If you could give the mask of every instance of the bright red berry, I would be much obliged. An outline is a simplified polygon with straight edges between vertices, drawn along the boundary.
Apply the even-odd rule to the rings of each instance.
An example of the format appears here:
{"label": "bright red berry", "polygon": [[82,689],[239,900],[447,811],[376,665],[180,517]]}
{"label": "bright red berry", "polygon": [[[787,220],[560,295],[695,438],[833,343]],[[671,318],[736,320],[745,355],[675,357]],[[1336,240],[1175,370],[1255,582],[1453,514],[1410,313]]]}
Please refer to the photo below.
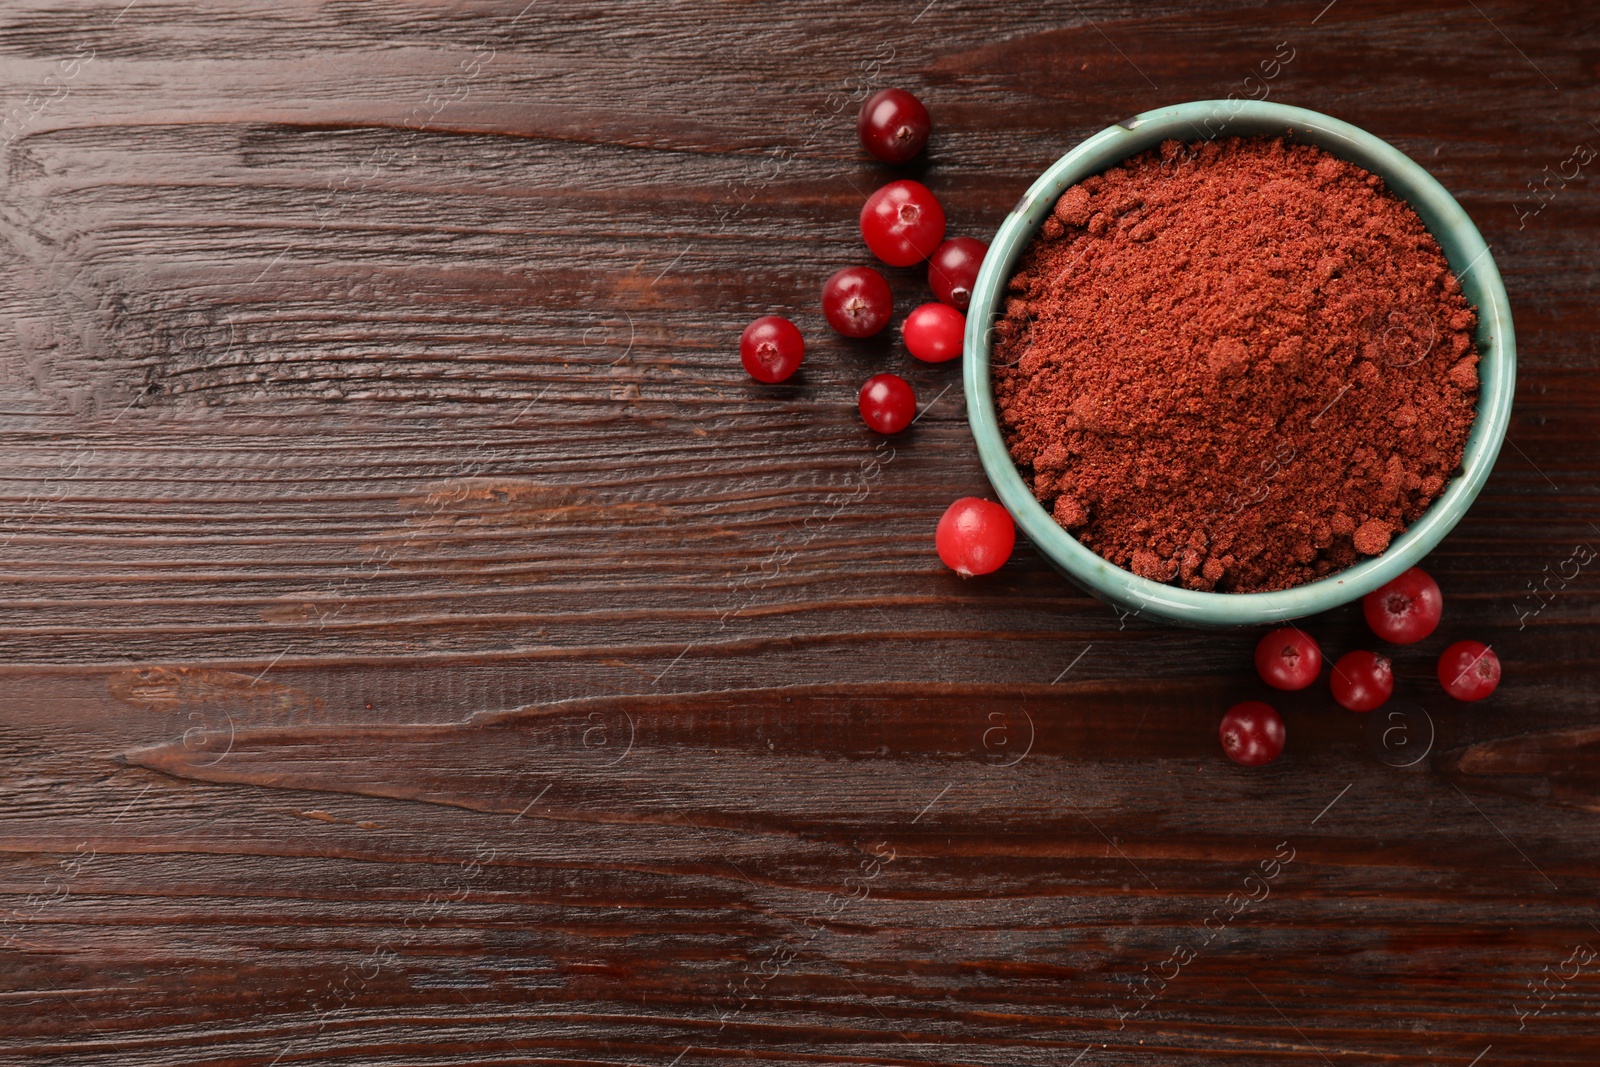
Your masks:
{"label": "bright red berry", "polygon": [[1434,631],[1442,615],[1442,595],[1436,582],[1422,570],[1414,567],[1363,598],[1363,611],[1369,626],[1376,635],[1392,644],[1409,644],[1422,640]]}
{"label": "bright red berry", "polygon": [[897,375],[882,373],[869,378],[863,385],[859,393],[858,406],[864,422],[874,431],[884,434],[898,433],[910,424],[916,413],[915,395],[911,385]]}
{"label": "bright red berry", "polygon": [[1286,731],[1279,713],[1268,704],[1258,701],[1246,701],[1238,704],[1228,710],[1223,717],[1219,729],[1219,736],[1223,750],[1232,761],[1245,766],[1260,766],[1271,762],[1281,754],[1286,740]]}
{"label": "bright red berry", "polygon": [[1484,699],[1494,692],[1501,678],[1501,666],[1497,656],[1489,647],[1477,641],[1463,640],[1450,645],[1442,654],[1438,663],[1438,674],[1441,684],[1449,695],[1460,701],[1474,701]]}
{"label": "bright red berry", "polygon": [[929,261],[928,281],[937,299],[963,312],[967,310],[978,273],[988,247],[982,242],[970,237],[957,237],[945,241],[938,247]]}
{"label": "bright red berry", "polygon": [[1355,651],[1343,655],[1333,666],[1330,682],[1332,694],[1338,703],[1349,710],[1360,712],[1372,711],[1386,702],[1392,693],[1394,683],[1391,663],[1388,659],[1369,651]]}
{"label": "bright red berry", "polygon": [[954,502],[940,519],[936,531],[936,547],[941,560],[963,577],[987,574],[999,569],[1008,559],[1014,547],[1015,537],[1014,523],[1008,512],[997,503],[973,497],[964,497]]}
{"label": "bright red berry", "polygon": [[946,220],[942,205],[927,187],[915,181],[903,180],[887,184],[873,193],[864,205],[860,218],[862,236],[874,255],[891,266],[906,267],[920,262],[936,251],[944,236]]}
{"label": "bright red berry", "polygon": [[1286,627],[1271,631],[1261,638],[1255,650],[1255,666],[1262,680],[1274,688],[1291,691],[1305,689],[1318,678],[1322,661],[1320,649],[1315,640],[1297,628]]}
{"label": "bright red berry", "polygon": [[945,304],[929,303],[919,306],[910,313],[901,327],[908,350],[914,357],[927,362],[941,362],[956,358],[962,354],[966,320],[962,313]]}
{"label": "bright red berry", "polygon": [[750,323],[741,334],[740,353],[742,363],[751,376],[762,382],[775,383],[784,381],[798,369],[803,359],[804,345],[801,333],[793,323],[781,316],[764,316]]}
{"label": "bright red berry", "polygon": [[911,93],[898,89],[885,89],[871,96],[864,103],[858,115],[858,134],[862,144],[872,155],[885,162],[897,164],[907,162],[923,150],[932,126],[926,107]]}
{"label": "bright red berry", "polygon": [[847,337],[864,338],[877,334],[889,323],[893,309],[893,297],[888,283],[878,271],[869,267],[859,266],[841,269],[829,278],[822,289],[822,306],[825,317],[834,330]]}

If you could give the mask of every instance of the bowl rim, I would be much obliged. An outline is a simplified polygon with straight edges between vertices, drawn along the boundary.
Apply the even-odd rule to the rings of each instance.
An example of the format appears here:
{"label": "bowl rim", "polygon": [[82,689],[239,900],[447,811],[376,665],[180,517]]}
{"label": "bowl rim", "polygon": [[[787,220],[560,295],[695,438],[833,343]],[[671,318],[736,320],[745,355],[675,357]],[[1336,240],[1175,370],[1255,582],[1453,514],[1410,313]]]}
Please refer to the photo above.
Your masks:
{"label": "bowl rim", "polygon": [[[1008,511],[1045,558],[1090,592],[1137,615],[1146,614],[1182,624],[1202,626],[1246,626],[1296,619],[1343,605],[1392,580],[1426,556],[1460,520],[1489,477],[1508,427],[1515,385],[1515,339],[1508,297],[1489,247],[1460,204],[1423,167],[1377,136],[1325,114],[1277,102],[1236,100],[1197,100],[1150,110],[1102,130],[1070,149],[1036,179],[999,227],[974,284],[964,335],[963,374],[969,421],[986,475]],[[1036,500],[1015,467],[1001,435],[991,389],[989,365],[993,326],[1004,284],[1057,197],[1069,186],[1171,138],[1184,141],[1274,133],[1288,134],[1381,176],[1387,188],[1413,208],[1445,253],[1449,265],[1478,309],[1479,390],[1474,421],[1463,453],[1462,470],[1434,503],[1381,553],[1321,579],[1286,590],[1251,593],[1220,593],[1186,589],[1145,579],[1110,563],[1075,540]]]}

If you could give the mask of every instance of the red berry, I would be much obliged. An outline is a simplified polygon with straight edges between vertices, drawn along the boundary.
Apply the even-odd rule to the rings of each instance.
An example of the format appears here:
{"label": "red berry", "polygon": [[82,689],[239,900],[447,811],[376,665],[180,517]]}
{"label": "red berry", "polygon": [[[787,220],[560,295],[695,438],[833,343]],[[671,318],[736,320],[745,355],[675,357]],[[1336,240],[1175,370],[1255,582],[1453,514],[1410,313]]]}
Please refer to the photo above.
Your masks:
{"label": "red berry", "polygon": [[862,106],[858,118],[858,134],[862,144],[872,155],[885,162],[897,164],[907,162],[921,152],[925,145],[931,128],[931,122],[925,106],[911,93],[897,89],[885,89],[869,97]]}
{"label": "red berry", "polygon": [[962,313],[947,305],[939,303],[926,303],[913,310],[902,325],[902,330],[907,347],[914,357],[927,362],[944,362],[962,355],[966,319]]}
{"label": "red berry", "polygon": [[1291,691],[1304,689],[1312,684],[1319,675],[1322,659],[1320,649],[1315,640],[1297,628],[1287,627],[1271,631],[1261,638],[1255,650],[1255,666],[1262,680],[1274,688]]}
{"label": "red berry", "polygon": [[803,359],[804,345],[802,335],[792,322],[780,316],[764,316],[750,323],[741,334],[740,353],[742,363],[751,376],[762,382],[773,383],[781,382],[790,377],[799,367]]}
{"label": "red berry", "polygon": [[967,310],[978,273],[988,247],[982,242],[970,237],[957,237],[944,241],[930,258],[928,278],[931,289],[939,300],[963,312]]}
{"label": "red berry", "polygon": [[864,338],[879,333],[888,323],[892,315],[893,301],[889,285],[879,272],[870,267],[860,266],[841,269],[829,278],[822,289],[822,306],[825,317],[834,330],[847,337]]}
{"label": "red berry", "polygon": [[858,404],[863,421],[874,431],[884,434],[895,434],[906,428],[914,418],[916,410],[915,395],[911,385],[897,375],[882,373],[869,378],[860,389]]}
{"label": "red berry", "polygon": [[1223,750],[1232,761],[1245,766],[1260,766],[1271,762],[1279,756],[1283,749],[1286,737],[1285,725],[1276,710],[1266,703],[1258,701],[1248,701],[1237,704],[1226,712],[1219,727],[1219,736]]}
{"label": "red berry", "polygon": [[1477,641],[1463,640],[1450,645],[1442,654],[1438,663],[1438,676],[1446,692],[1457,700],[1472,701],[1484,699],[1494,692],[1501,678],[1501,667],[1497,655],[1487,646]]}
{"label": "red berry", "polygon": [[861,232],[868,247],[879,259],[892,266],[902,267],[911,266],[927,258],[938,248],[945,231],[945,215],[939,201],[927,187],[915,181],[902,180],[887,184],[873,193],[864,205],[860,218]]}
{"label": "red berry", "polygon": [[1394,682],[1391,664],[1388,659],[1369,651],[1355,651],[1343,655],[1333,666],[1330,685],[1334,699],[1342,706],[1352,711],[1365,712],[1373,710],[1385,703],[1392,693]]}
{"label": "red berry", "polygon": [[1369,626],[1376,635],[1392,644],[1409,644],[1422,640],[1434,631],[1442,615],[1442,595],[1436,582],[1422,570],[1414,567],[1363,598],[1363,611]]}
{"label": "red berry", "polygon": [[936,548],[942,561],[965,578],[990,573],[1003,566],[1013,550],[1015,539],[1015,525],[1008,512],[998,504],[975,497],[964,497],[954,502],[940,519],[936,531]]}

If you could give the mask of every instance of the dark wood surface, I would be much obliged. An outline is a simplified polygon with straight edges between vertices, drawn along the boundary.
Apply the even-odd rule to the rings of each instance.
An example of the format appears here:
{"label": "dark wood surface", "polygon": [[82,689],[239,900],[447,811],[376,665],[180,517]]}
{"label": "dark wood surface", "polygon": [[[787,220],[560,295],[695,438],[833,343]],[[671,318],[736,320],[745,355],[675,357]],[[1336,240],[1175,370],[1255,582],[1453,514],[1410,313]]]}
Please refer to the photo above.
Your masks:
{"label": "dark wood surface", "polygon": [[[975,4],[302,3],[20,0],[0,8],[0,411],[0,1062],[7,1064],[1080,1064],[1594,1064],[1600,1057],[1596,607],[1600,584],[1596,171],[1600,13],[1587,3]],[[814,298],[828,272],[865,258],[854,223],[863,195],[891,174],[858,151],[852,115],[869,89],[898,84],[922,94],[937,122],[929,159],[909,169],[943,196],[955,232],[988,237],[1036,173],[1086,135],[1150,106],[1236,92],[1287,44],[1269,93],[1367,127],[1419,160],[1459,197],[1491,243],[1517,315],[1520,380],[1511,438],[1479,503],[1428,562],[1448,597],[1446,625],[1398,658],[1402,703],[1361,721],[1316,689],[1283,701],[1290,747],[1273,767],[1247,772],[1221,759],[1214,727],[1230,701],[1264,695],[1249,666],[1255,633],[1204,634],[1118,616],[1055,575],[1026,543],[996,576],[963,583],[932,555],[932,524],[953,497],[984,492],[955,366],[914,366],[897,344],[831,337]],[[733,350],[745,322],[790,312],[809,336],[804,372],[781,388],[748,381]],[[1507,673],[1493,699],[1469,708],[1441,698],[1431,662],[1450,639],[1492,641]],[[913,430],[881,446],[853,412],[860,380],[889,367],[911,378],[926,406]],[[1333,654],[1371,642],[1349,608],[1306,624]],[[915,270],[892,273],[903,310],[925,297]]]}

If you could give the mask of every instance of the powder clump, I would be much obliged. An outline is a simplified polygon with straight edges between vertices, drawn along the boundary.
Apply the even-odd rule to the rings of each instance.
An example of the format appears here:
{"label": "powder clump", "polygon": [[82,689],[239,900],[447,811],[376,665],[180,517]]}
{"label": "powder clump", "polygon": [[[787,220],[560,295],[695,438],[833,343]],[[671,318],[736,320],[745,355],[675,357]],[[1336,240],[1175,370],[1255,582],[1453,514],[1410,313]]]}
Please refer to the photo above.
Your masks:
{"label": "powder clump", "polygon": [[1459,467],[1477,395],[1476,317],[1436,243],[1412,210],[1367,172],[1315,148],[1278,139],[1235,139],[1186,145],[1172,141],[1066,190],[1011,277],[993,352],[994,393],[1008,449],[1036,496],[1075,537],[1108,560],[1153,580],[1224,592],[1275,591],[1312,581],[1380,552],[1433,502]]}

